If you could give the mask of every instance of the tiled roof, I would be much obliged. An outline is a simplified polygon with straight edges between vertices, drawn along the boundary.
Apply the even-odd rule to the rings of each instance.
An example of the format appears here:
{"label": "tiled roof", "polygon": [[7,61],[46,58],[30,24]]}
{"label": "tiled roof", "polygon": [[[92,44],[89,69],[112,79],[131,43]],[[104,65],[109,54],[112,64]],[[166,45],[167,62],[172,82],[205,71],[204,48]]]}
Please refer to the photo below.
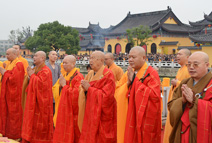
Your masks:
{"label": "tiled roof", "polygon": [[198,46],[179,46],[177,50],[185,49],[194,50],[201,50],[203,48],[201,46],[197,47]]}
{"label": "tiled roof", "polygon": [[208,15],[206,15],[205,13],[204,18],[205,19],[194,22],[190,22],[189,20],[189,23],[190,25],[195,27],[198,26],[204,26],[208,25],[212,23],[212,12]]}
{"label": "tiled roof", "polygon": [[161,41],[160,45],[159,43],[160,46],[165,45],[177,45],[178,43],[178,41],[173,41],[165,42]]}
{"label": "tiled roof", "polygon": [[189,35],[189,37],[192,41],[196,42],[205,43],[212,43],[212,33],[207,33],[209,34],[203,34],[193,35]]}
{"label": "tiled roof", "polygon": [[170,24],[162,24],[162,29],[166,30],[164,31],[179,33],[194,33],[199,32],[205,27],[192,27],[188,25],[182,24],[184,25]]}

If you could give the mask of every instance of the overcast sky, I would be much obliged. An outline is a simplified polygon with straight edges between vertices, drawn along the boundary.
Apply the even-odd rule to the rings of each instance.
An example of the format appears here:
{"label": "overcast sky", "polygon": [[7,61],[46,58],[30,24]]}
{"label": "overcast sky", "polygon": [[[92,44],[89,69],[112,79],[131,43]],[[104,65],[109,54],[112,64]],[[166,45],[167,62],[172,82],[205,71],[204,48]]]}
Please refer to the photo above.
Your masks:
{"label": "overcast sky", "polygon": [[0,40],[7,40],[10,30],[22,29],[24,27],[30,26],[32,30],[36,30],[40,24],[50,22],[57,20],[62,24],[71,26],[76,27],[88,27],[89,21],[93,24],[97,24],[99,21],[101,28],[107,28],[111,25],[116,25],[124,19],[129,11],[133,14],[140,13],[156,11],[161,10],[166,10],[169,5],[177,17],[184,23],[188,23],[188,21],[196,21],[204,19],[204,13],[209,14],[212,10],[212,0],[0,0]]}

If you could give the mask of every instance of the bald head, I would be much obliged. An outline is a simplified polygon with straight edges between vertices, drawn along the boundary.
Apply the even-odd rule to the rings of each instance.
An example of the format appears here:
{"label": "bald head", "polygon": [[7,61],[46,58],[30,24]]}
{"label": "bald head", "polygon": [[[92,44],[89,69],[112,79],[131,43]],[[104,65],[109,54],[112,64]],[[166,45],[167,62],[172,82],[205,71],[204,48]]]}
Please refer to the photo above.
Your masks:
{"label": "bald head", "polygon": [[8,61],[12,61],[17,58],[17,50],[16,50],[13,48],[9,48],[6,52],[6,56],[8,60]]}
{"label": "bald head", "polygon": [[114,57],[112,53],[106,53],[105,56],[105,63],[109,68],[114,62]]}
{"label": "bald head", "polygon": [[130,52],[133,51],[139,52],[137,53],[142,56],[146,56],[146,53],[143,47],[137,46],[133,47],[130,51]]}
{"label": "bald head", "polygon": [[64,70],[68,73],[72,71],[74,69],[76,61],[76,58],[72,55],[68,55],[64,57],[63,62],[63,66]]}
{"label": "bald head", "polygon": [[89,60],[91,68],[95,71],[93,72],[97,72],[104,64],[105,56],[103,52],[99,51],[96,51],[92,53],[90,57],[90,60]]}
{"label": "bald head", "polygon": [[46,57],[46,53],[43,51],[40,51],[36,52],[33,58],[34,59],[34,63],[36,66],[40,66],[41,64],[45,63]]}
{"label": "bald head", "polygon": [[64,61],[66,58],[69,62],[73,62],[75,65],[76,61],[76,58],[72,55],[67,55],[66,57],[65,55]]}
{"label": "bald head", "polygon": [[128,60],[130,65],[135,71],[139,71],[140,69],[145,63],[146,56],[144,48],[143,48],[139,46],[135,46],[137,47],[133,47],[130,51],[129,54],[129,58]]}
{"label": "bald head", "polygon": [[209,57],[206,53],[202,52],[194,52],[188,59],[188,69],[191,76],[196,82],[198,81],[204,76],[208,73],[209,61]]}
{"label": "bald head", "polygon": [[190,50],[186,49],[181,49],[185,54],[186,56],[190,56],[191,54]]}

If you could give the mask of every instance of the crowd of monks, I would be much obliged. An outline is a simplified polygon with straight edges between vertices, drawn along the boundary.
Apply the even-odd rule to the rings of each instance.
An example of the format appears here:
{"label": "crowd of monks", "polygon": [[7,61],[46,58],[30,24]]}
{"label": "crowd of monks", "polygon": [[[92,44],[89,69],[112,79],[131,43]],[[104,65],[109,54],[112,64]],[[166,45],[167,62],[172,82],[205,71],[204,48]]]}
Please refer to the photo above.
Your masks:
{"label": "crowd of monks", "polygon": [[[0,91],[0,143],[8,141],[26,143],[161,143],[161,82],[157,70],[147,64],[146,59],[146,51],[141,47],[137,46],[132,48],[129,53],[129,65],[125,74],[122,69],[114,63],[114,58],[112,53],[104,53],[100,51],[94,51],[90,56],[89,62],[91,69],[85,77],[80,73],[80,69],[76,68],[76,58],[72,55],[66,55],[60,67],[56,65],[57,54],[54,50],[49,53],[49,62],[45,64],[46,58],[46,53],[42,51],[36,52],[33,58],[34,62],[34,67],[29,66],[27,60],[20,56],[20,45],[15,45],[6,51],[7,61],[0,63]],[[164,139],[164,143],[212,143],[212,73],[208,70],[209,64],[209,58],[207,54],[203,52],[195,52],[192,55],[188,49],[180,49],[177,54],[177,61],[181,66],[177,73],[176,78],[171,81],[171,87],[167,105],[169,110],[165,127]]]}

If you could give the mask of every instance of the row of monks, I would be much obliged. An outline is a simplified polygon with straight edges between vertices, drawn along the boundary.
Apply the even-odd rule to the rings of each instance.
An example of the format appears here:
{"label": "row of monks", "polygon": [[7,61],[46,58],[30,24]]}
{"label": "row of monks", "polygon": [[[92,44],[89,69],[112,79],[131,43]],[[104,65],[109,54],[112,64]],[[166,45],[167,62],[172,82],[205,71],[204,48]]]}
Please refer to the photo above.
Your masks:
{"label": "row of monks", "polygon": [[[129,65],[126,72],[125,72],[113,62],[113,55],[110,53],[105,54],[100,51],[93,52],[90,56],[89,62],[92,69],[84,78],[79,69],[75,67],[76,62],[76,58],[71,55],[66,56],[63,60],[61,71],[57,81],[55,79],[57,69],[55,64],[48,66],[45,64],[46,58],[46,53],[42,51],[36,52],[33,58],[35,67],[31,68],[26,60],[20,56],[20,46],[16,45],[12,48],[7,50],[6,54],[8,60],[0,65],[1,80],[0,109],[0,135],[24,143],[118,143],[161,143],[161,88],[160,79],[157,71],[146,63],[145,58],[145,50],[141,47],[137,46],[132,48],[129,53]],[[190,55],[190,51],[186,49],[181,49],[177,55],[177,61],[181,66],[177,74],[176,78],[171,81],[172,86],[169,96],[168,106],[169,110],[165,129],[164,142],[179,143],[207,142],[211,142],[212,136],[211,132],[212,110],[212,73],[208,71],[209,62],[209,58],[207,54],[202,52],[197,52]],[[50,54],[57,54],[51,50]]]}

